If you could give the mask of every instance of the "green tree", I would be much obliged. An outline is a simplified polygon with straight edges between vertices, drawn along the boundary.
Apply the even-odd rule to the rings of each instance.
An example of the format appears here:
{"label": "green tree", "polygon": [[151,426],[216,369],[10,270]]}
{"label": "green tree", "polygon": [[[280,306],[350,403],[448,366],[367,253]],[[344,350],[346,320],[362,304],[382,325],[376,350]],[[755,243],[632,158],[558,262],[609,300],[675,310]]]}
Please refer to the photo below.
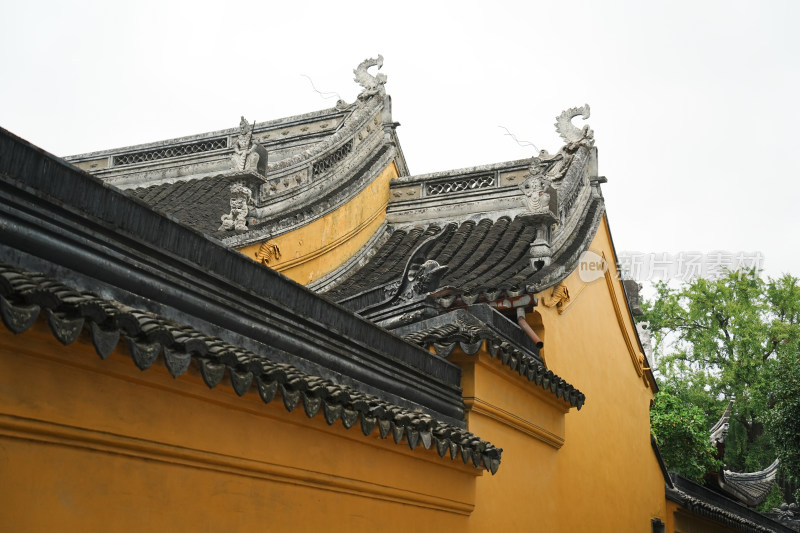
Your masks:
{"label": "green tree", "polygon": [[769,465],[776,456],[781,457],[785,476],[800,477],[800,439],[798,431],[800,388],[792,376],[797,377],[800,348],[800,286],[797,278],[789,276],[764,281],[752,272],[732,272],[716,280],[698,279],[675,289],[664,283],[656,284],[657,298],[651,302],[645,302],[643,320],[649,321],[658,360],[657,370],[663,389],[681,405],[695,405],[704,413],[706,430],[717,421],[730,399],[735,400],[723,460],[727,467],[739,471],[754,471]]}
{"label": "green tree", "polygon": [[701,481],[707,471],[717,468],[720,463],[715,458],[716,449],[711,445],[703,411],[695,405],[683,399],[673,391],[664,388],[656,394],[653,408],[651,412],[651,426],[666,465],[669,469],[695,481]]}
{"label": "green tree", "polygon": [[[766,414],[765,421],[766,428],[777,455],[781,460],[783,468],[796,488],[800,484],[800,356],[795,353],[779,359],[774,369],[772,379],[773,386],[768,393],[767,400],[770,407]],[[795,502],[800,501],[800,487],[794,493]]]}

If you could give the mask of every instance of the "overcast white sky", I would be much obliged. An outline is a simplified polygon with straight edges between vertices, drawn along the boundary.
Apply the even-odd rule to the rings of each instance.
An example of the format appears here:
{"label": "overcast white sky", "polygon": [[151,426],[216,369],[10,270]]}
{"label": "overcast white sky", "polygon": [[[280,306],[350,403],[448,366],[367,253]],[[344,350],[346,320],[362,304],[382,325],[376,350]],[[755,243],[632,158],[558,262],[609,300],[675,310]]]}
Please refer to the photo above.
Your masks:
{"label": "overcast white sky", "polygon": [[154,141],[238,126],[240,115],[260,121],[334,106],[335,99],[323,100],[301,74],[309,75],[320,90],[337,92],[350,103],[359,91],[351,72],[362,59],[383,54],[398,132],[412,174],[531,157],[533,148],[516,144],[499,126],[504,126],[519,138],[554,152],[561,144],[552,124],[562,109],[590,103],[601,174],[609,179],[603,190],[617,250],[644,252],[719,251],[763,253],[767,274],[800,273],[798,122],[800,115],[800,1],[541,2],[272,2],[34,1],[0,0],[0,125],[59,156]]}

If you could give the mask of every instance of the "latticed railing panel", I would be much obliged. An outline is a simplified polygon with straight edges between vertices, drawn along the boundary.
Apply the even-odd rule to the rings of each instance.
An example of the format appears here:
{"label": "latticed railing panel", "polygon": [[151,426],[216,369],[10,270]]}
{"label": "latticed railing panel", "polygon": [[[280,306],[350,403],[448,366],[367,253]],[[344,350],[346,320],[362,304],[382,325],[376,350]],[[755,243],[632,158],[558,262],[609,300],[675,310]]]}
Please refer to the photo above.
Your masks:
{"label": "latticed railing panel", "polygon": [[495,186],[495,175],[480,176],[456,179],[452,180],[426,184],[426,195],[430,196],[455,193],[463,191],[478,189],[490,188]]}
{"label": "latticed railing panel", "polygon": [[315,163],[313,164],[312,171],[313,176],[325,173],[347,157],[352,151],[354,143],[353,138],[336,150]]}
{"label": "latticed railing panel", "polygon": [[227,138],[220,138],[205,141],[138,152],[114,156],[113,161],[114,166],[126,165],[154,161],[222,149],[227,148],[228,144]]}

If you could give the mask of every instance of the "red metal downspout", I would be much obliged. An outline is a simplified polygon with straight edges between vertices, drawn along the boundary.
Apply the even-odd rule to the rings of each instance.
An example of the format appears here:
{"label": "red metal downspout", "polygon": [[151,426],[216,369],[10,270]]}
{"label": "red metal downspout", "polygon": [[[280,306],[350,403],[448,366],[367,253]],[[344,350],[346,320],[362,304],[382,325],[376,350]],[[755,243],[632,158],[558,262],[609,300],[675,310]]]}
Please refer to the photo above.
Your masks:
{"label": "red metal downspout", "polygon": [[533,330],[527,322],[525,318],[525,311],[523,307],[517,307],[517,321],[522,330],[524,331],[539,349],[543,348],[543,341],[539,337]]}

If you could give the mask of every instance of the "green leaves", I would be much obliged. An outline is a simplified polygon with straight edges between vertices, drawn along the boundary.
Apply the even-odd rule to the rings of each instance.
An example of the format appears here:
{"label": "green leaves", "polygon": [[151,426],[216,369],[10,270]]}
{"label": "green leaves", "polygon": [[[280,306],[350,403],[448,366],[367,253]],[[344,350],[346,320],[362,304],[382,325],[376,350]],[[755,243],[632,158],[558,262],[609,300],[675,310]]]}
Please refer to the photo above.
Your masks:
{"label": "green leaves", "polygon": [[668,469],[679,473],[692,480],[701,481],[707,471],[717,468],[720,464],[714,457],[715,450],[711,445],[703,411],[698,407],[681,398],[670,389],[663,389],[655,396],[655,403],[651,413],[651,426]]}
{"label": "green leaves", "polygon": [[735,400],[723,460],[728,468],[738,471],[754,471],[769,465],[777,455],[781,459],[784,474],[800,480],[800,322],[800,285],[797,278],[786,275],[777,279],[763,280],[751,272],[733,272],[714,280],[699,279],[676,288],[663,283],[656,284],[657,298],[642,305],[655,343],[657,374],[662,387],[651,415],[652,425],[668,467],[695,479],[702,478],[701,470],[715,467],[705,456],[709,427],[715,423],[730,399]]}
{"label": "green leaves", "polygon": [[[768,403],[771,407],[765,414],[765,425],[777,455],[781,459],[784,472],[791,474],[796,482],[800,480],[800,357],[796,352],[779,358],[772,372],[772,385],[768,392]],[[795,495],[795,499],[800,499],[800,490]]]}

